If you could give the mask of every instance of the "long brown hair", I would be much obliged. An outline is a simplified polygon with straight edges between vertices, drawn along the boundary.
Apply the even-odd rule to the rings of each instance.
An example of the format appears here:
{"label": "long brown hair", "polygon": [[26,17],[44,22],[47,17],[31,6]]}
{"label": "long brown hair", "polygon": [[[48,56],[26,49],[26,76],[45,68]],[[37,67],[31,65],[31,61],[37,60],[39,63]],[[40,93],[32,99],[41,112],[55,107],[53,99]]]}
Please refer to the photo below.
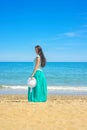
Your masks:
{"label": "long brown hair", "polygon": [[44,67],[46,64],[46,59],[43,52],[42,48],[38,45],[34,47],[38,49],[38,53],[41,59],[41,67]]}

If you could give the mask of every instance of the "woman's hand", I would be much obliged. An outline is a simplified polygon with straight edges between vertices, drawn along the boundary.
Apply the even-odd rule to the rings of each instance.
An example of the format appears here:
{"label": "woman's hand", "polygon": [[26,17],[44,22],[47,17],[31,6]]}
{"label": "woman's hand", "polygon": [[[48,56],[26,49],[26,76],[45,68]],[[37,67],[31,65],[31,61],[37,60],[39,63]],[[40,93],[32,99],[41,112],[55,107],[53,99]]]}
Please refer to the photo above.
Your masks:
{"label": "woman's hand", "polygon": [[32,78],[34,76],[33,73],[30,77]]}

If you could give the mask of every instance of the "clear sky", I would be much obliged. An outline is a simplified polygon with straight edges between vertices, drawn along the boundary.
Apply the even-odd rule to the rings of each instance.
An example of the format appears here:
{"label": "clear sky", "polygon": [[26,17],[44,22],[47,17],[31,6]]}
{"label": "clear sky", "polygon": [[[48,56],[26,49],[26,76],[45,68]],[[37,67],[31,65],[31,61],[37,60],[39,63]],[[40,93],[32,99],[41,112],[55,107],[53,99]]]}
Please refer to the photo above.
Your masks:
{"label": "clear sky", "polygon": [[46,55],[47,61],[86,61],[87,63],[87,0],[0,0],[0,61],[32,61],[35,55],[36,54],[34,49],[35,45],[39,45],[42,47],[45,57]]}

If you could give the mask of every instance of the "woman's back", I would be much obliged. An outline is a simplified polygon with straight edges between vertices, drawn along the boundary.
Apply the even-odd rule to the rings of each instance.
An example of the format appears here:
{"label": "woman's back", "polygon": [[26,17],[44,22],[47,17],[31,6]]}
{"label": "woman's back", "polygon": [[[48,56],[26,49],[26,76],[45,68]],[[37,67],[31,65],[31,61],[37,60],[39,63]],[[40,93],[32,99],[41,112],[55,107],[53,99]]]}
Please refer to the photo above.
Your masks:
{"label": "woman's back", "polygon": [[34,67],[36,63],[36,59],[37,57],[40,58],[40,63],[38,69],[39,70],[43,71],[42,70],[41,63],[41,59],[39,55],[40,54],[37,54],[35,59],[34,60]]}

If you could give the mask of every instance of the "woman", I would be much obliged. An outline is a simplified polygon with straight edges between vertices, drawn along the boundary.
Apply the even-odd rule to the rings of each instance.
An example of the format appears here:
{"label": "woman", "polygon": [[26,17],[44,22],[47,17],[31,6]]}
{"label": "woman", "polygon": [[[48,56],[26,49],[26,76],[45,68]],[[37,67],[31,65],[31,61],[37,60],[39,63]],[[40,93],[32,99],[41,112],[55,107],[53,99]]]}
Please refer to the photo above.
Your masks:
{"label": "woman", "polygon": [[47,84],[45,75],[42,69],[46,64],[46,59],[43,53],[42,49],[38,44],[36,47],[35,45],[35,50],[37,55],[36,56],[36,57],[34,61],[35,64],[34,69],[31,75],[31,77],[35,77],[37,82],[36,86],[33,88],[32,87],[32,92],[30,91],[30,87],[28,87],[28,101],[33,102],[46,102],[47,100]]}

